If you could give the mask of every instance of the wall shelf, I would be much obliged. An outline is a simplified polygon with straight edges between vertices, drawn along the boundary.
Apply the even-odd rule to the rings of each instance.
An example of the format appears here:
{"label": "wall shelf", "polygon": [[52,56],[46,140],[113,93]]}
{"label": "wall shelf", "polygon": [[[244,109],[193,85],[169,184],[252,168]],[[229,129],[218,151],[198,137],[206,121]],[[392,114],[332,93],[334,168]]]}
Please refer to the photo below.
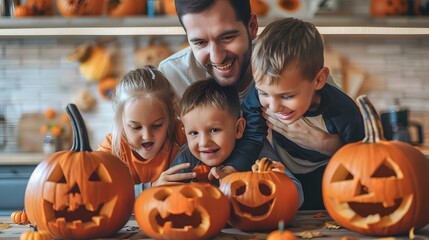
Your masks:
{"label": "wall shelf", "polygon": [[[119,35],[184,35],[184,31],[181,27],[177,17],[128,17],[124,18],[94,17],[67,18],[55,16],[56,17],[34,17],[18,19],[6,18],[7,17],[0,18],[0,37],[44,36],[96,36]],[[350,17],[346,16],[317,16],[307,21],[313,22],[318,28],[320,32],[325,35],[429,35],[429,17],[397,17],[375,18],[364,16],[361,17],[357,16]],[[260,31],[261,29],[276,18],[259,18]]]}

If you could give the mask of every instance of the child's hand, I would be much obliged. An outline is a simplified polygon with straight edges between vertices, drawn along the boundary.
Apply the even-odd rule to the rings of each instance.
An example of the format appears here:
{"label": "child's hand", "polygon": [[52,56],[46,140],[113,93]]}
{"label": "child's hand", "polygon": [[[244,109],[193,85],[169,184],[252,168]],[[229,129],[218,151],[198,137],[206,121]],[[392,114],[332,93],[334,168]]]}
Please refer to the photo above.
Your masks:
{"label": "child's hand", "polygon": [[298,145],[304,148],[314,150],[326,155],[331,156],[337,150],[342,146],[342,142],[338,134],[329,134],[313,124],[309,122],[305,118],[301,118],[289,125],[277,119],[274,113],[270,110],[266,108],[262,108],[264,118],[267,120],[268,127],[277,132],[281,134]]}
{"label": "child's hand", "polygon": [[209,173],[208,178],[211,182],[212,181],[215,179],[221,179],[227,175],[237,171],[235,169],[235,168],[231,166],[225,166],[219,165],[221,166],[213,167],[212,167]]}
{"label": "child's hand", "polygon": [[183,184],[180,181],[196,178],[196,174],[195,172],[183,173],[176,173],[179,172],[179,171],[190,167],[190,163],[183,163],[172,167],[162,172],[158,179],[153,182],[151,186],[159,186],[171,184]]}
{"label": "child's hand", "polygon": [[[265,158],[264,164],[268,164],[268,168],[272,171],[283,173],[285,172],[285,167],[281,162],[275,161]],[[254,163],[251,168],[253,172],[258,172],[261,164],[261,161],[263,160],[259,159],[255,161],[255,165]]]}

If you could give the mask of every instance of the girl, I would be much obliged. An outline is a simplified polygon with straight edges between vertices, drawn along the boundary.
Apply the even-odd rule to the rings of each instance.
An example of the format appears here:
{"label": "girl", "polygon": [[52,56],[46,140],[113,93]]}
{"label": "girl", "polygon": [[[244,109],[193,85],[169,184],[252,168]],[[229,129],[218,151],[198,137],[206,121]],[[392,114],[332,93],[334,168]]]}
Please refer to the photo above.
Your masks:
{"label": "girl", "polygon": [[171,85],[160,71],[147,67],[143,69],[133,70],[124,75],[120,80],[116,87],[115,95],[113,102],[115,113],[115,122],[112,133],[106,136],[104,143],[99,146],[99,150],[109,152],[119,158],[127,164],[135,184],[136,196],[143,190],[156,182],[162,172],[168,168],[174,159],[179,149],[186,141],[183,131],[181,129],[181,124],[177,117],[177,97]]}

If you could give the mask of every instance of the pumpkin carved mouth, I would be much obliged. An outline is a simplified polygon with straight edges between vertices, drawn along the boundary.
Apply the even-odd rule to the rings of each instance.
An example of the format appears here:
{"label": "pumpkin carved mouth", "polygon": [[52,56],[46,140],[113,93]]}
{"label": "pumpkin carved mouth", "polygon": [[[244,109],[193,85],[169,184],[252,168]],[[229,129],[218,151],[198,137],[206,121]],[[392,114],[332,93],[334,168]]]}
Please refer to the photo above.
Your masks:
{"label": "pumpkin carved mouth", "polygon": [[413,199],[412,195],[409,195],[401,199],[395,199],[394,204],[390,206],[386,206],[382,203],[375,203],[353,202],[345,202],[338,204],[335,200],[331,198],[332,204],[339,214],[353,223],[353,224],[363,228],[368,228],[370,224],[378,224],[381,226],[389,226],[401,220],[409,210]]}
{"label": "pumpkin carved mouth", "polygon": [[237,201],[234,205],[235,212],[237,215],[241,215],[250,218],[263,218],[267,216],[271,211],[271,209],[273,205],[274,199],[272,199],[267,202],[261,205],[255,207],[251,207],[243,204]]}
{"label": "pumpkin carved mouth", "polygon": [[44,200],[44,209],[53,209],[50,211],[44,211],[46,212],[50,212],[49,216],[46,216],[46,219],[49,225],[51,225],[56,228],[61,227],[65,227],[71,229],[87,229],[100,226],[112,215],[113,207],[116,202],[116,197],[110,201],[105,203],[102,203],[96,208],[89,204],[83,205],[83,204],[75,206],[73,210],[70,207],[70,205],[64,206],[60,209],[56,209],[53,204],[48,201]]}
{"label": "pumpkin carved mouth", "polygon": [[188,231],[192,229],[198,229],[203,231],[207,230],[207,226],[209,226],[209,224],[204,216],[204,211],[198,208],[191,212],[175,213],[168,213],[162,214],[158,212],[158,211],[154,209],[151,214],[153,220],[151,222],[156,224],[159,232],[172,230],[177,231]]}

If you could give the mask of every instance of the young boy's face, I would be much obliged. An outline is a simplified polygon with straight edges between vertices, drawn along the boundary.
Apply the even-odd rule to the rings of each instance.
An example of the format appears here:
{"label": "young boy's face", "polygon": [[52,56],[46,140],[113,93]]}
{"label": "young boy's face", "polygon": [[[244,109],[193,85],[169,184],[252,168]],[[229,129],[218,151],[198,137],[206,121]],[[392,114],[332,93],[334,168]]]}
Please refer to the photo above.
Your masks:
{"label": "young boy's face", "polygon": [[183,116],[182,115],[182,120],[189,148],[192,154],[206,165],[211,166],[217,166],[222,164],[231,153],[234,147],[236,140],[241,138],[244,130],[245,122],[243,118],[236,120],[230,116],[226,110],[222,110],[212,106],[207,106],[203,107],[198,107],[192,110]]}
{"label": "young boy's face", "polygon": [[274,112],[278,119],[286,124],[290,124],[294,122],[304,115],[309,110],[315,110],[320,103],[320,96],[315,92],[322,88],[326,82],[327,74],[329,74],[329,70],[327,68],[323,68],[314,79],[305,79],[302,75],[299,67],[293,66],[289,67],[285,67],[277,82],[270,84],[268,80],[263,80],[256,82],[256,86],[260,102],[262,106],[269,109]]}

